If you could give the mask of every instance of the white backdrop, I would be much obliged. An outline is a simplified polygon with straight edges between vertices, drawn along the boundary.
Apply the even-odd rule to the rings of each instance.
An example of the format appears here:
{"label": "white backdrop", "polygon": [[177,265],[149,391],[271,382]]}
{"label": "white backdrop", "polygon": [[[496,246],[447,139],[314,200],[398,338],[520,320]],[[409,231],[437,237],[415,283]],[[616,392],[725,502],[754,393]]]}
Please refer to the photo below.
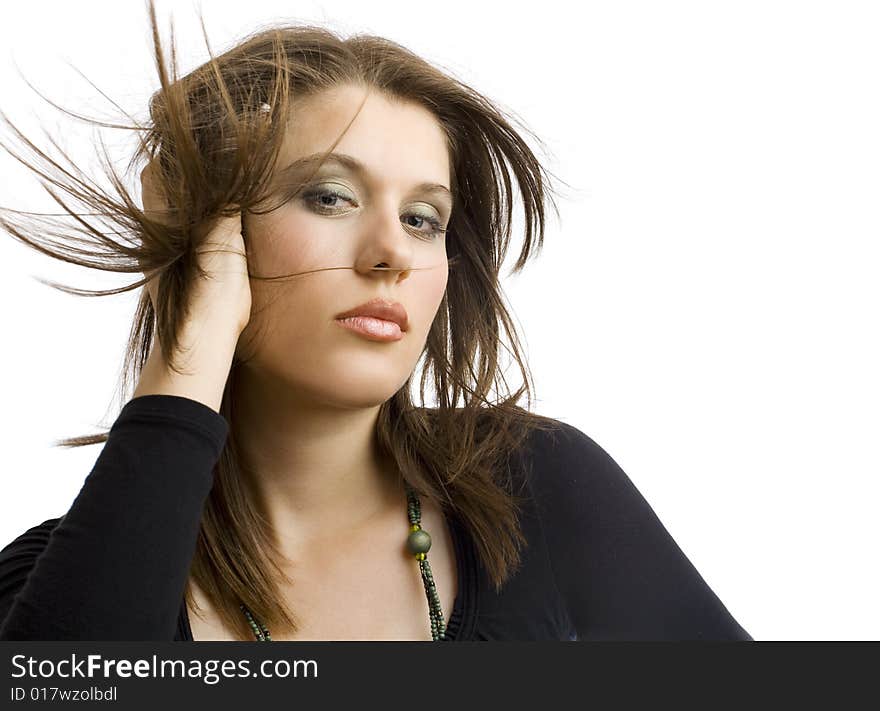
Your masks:
{"label": "white backdrop", "polygon": [[[545,249],[524,274],[505,281],[537,385],[537,411],[575,425],[596,440],[628,474],[694,565],[740,623],[758,640],[880,639],[878,537],[880,386],[876,321],[880,172],[878,11],[874,2],[741,0],[737,2],[541,2],[539,10],[511,11],[508,2],[317,2],[201,0],[215,53],[262,24],[283,20],[321,23],[342,33],[371,32],[397,40],[481,91],[518,117],[546,143],[547,154],[527,138],[551,171],[562,179],[561,221],[551,214]],[[65,451],[50,442],[112,424],[117,413],[114,390],[137,294],[90,299],[69,296],[36,282],[36,276],[84,288],[104,288],[132,281],[61,264],[0,233],[0,270],[3,479],[0,497],[0,545],[70,507],[101,446]],[[117,116],[113,107],[70,66],[79,70],[127,110],[143,119],[148,96],[158,87],[142,0],[39,1],[4,5],[0,13],[0,108],[44,149],[43,125],[96,178],[95,133],[44,103],[17,74],[16,65],[49,99],[94,118]],[[0,206],[50,212],[58,209],[27,170],[0,151]],[[172,11],[185,72],[207,59],[194,3],[158,1],[163,27]],[[132,137],[109,131],[103,135],[123,168]]]}

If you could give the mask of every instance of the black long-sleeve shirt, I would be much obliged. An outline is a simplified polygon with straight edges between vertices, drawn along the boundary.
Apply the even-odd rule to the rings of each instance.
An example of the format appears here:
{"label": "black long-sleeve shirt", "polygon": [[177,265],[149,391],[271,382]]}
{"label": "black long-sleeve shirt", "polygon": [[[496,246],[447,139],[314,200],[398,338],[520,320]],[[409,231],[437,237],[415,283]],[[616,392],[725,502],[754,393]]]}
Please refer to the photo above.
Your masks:
{"label": "black long-sleeve shirt", "polygon": [[[183,596],[202,513],[229,429],[226,419],[201,402],[178,396],[148,395],[132,399],[123,407],[93,468],[67,513],[28,529],[0,551],[0,640],[193,640]],[[752,640],[695,569],[625,473],[599,445],[578,429],[560,421],[560,433],[533,432],[517,459],[530,499],[520,520],[529,545],[522,551],[522,565],[498,593],[477,559],[472,540],[458,518],[448,517],[456,557],[459,587],[447,629],[448,640]]]}

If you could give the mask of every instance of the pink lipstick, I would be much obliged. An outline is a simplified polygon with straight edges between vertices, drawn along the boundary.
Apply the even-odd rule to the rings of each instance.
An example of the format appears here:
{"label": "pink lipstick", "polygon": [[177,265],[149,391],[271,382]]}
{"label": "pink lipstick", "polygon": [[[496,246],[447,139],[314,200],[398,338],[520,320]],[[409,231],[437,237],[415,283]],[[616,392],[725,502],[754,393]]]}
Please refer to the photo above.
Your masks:
{"label": "pink lipstick", "polygon": [[341,326],[371,340],[387,342],[392,341],[397,341],[403,338],[403,333],[397,323],[390,321],[369,316],[353,316],[335,320]]}

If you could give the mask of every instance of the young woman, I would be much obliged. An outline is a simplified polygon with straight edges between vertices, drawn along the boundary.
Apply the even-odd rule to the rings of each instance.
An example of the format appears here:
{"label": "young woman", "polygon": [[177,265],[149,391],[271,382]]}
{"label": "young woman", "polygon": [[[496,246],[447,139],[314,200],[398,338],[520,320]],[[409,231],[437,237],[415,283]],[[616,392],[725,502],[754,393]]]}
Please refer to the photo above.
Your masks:
{"label": "young woman", "polygon": [[[165,63],[152,6],[150,13],[161,87],[153,97],[140,148],[143,208],[116,177],[114,197],[67,172],[59,184],[119,228],[109,234],[77,212],[78,237],[48,243],[40,228],[5,216],[1,223],[10,234],[45,253],[93,268],[145,273],[131,288],[145,287],[131,331],[126,361],[138,383],[108,433],[65,440],[64,445],[106,444],[69,511],[25,531],[0,552],[0,639],[329,640],[751,639],[696,571],[625,474],[591,438],[574,427],[530,412],[516,404],[530,380],[498,281],[510,234],[513,180],[522,198],[527,227],[516,271],[542,243],[547,175],[520,135],[490,101],[393,42],[371,35],[342,39],[319,27],[279,26],[257,33],[182,78]],[[526,384],[511,394],[499,369],[502,324]],[[421,360],[420,405],[411,391]],[[83,249],[83,228],[95,238],[95,251]],[[428,383],[436,405],[424,406]]]}

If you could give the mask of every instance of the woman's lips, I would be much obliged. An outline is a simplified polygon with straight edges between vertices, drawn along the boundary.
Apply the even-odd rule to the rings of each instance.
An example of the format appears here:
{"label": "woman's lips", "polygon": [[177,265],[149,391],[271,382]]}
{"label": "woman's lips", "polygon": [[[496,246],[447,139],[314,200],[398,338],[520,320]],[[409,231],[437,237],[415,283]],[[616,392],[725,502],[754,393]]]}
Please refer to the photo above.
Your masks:
{"label": "woman's lips", "polygon": [[370,340],[381,341],[397,341],[403,338],[403,333],[397,323],[379,318],[367,316],[354,316],[335,320],[341,326]]}

